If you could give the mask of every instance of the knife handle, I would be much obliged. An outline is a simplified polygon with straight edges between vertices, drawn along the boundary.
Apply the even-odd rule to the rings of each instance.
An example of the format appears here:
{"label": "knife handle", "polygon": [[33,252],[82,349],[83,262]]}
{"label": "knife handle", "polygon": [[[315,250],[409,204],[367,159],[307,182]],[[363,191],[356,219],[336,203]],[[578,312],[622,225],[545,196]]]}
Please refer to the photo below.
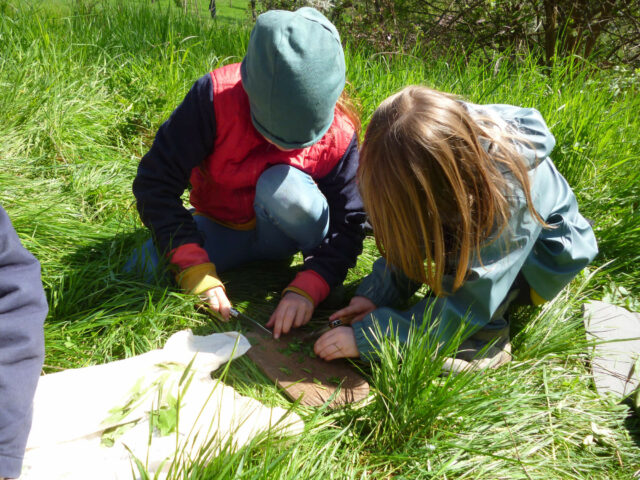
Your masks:
{"label": "knife handle", "polygon": [[339,326],[346,326],[350,325],[352,320],[352,316],[348,316],[346,317],[342,317],[329,322],[329,328],[331,329],[335,328]]}

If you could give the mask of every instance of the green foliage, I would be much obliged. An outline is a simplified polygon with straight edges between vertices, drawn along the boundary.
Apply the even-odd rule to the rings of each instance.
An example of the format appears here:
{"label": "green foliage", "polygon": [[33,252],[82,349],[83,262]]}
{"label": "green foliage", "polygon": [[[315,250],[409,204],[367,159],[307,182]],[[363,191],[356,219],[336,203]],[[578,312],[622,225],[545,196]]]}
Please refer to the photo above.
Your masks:
{"label": "green foliage", "polygon": [[[364,124],[381,100],[409,83],[425,84],[480,102],[512,103],[539,108],[558,141],[552,158],[575,189],[583,213],[593,221],[601,252],[593,268],[544,309],[518,311],[513,340],[515,362],[495,371],[454,378],[438,377],[438,361],[433,362],[426,337],[417,334],[408,350],[389,342],[383,361],[371,368],[372,397],[369,404],[332,411],[294,407],[305,419],[305,433],[293,441],[268,431],[239,451],[227,446],[214,458],[211,450],[176,458],[171,478],[540,478],[628,479],[640,469],[639,426],[629,407],[597,397],[590,381],[580,306],[588,298],[613,298],[633,309],[640,297],[636,266],[640,255],[640,169],[638,72],[623,68],[605,71],[570,57],[540,68],[536,55],[468,51],[467,57],[425,54],[420,48],[402,55],[359,48],[344,28],[349,91],[362,105]],[[0,201],[7,210],[24,245],[40,260],[50,311],[45,327],[47,371],[95,364],[139,354],[161,346],[170,333],[188,327],[201,334],[243,328],[241,323],[218,324],[193,308],[193,298],[174,292],[169,280],[161,276],[148,285],[121,271],[126,259],[148,237],[136,213],[130,189],[139,158],[148,150],[155,132],[199,76],[218,66],[241,60],[250,33],[247,25],[232,26],[186,14],[169,2],[24,2],[0,0],[0,160]],[[252,265],[224,274],[230,299],[250,316],[265,322],[302,259],[298,256],[289,264]],[[289,405],[249,359],[242,357],[215,374],[244,394],[271,405]],[[378,254],[372,238],[367,238],[364,252],[348,275],[344,298],[335,298],[336,307],[345,303]],[[320,319],[332,311],[327,305],[317,313]]]}
{"label": "green foliage", "polygon": [[586,58],[594,56],[601,61],[608,62],[618,60],[637,64],[640,57],[640,3],[636,0],[608,0],[596,2],[589,0],[500,0],[451,1],[393,0],[336,0],[328,14],[342,31],[350,31],[352,35],[376,46],[379,51],[410,50],[419,45],[441,53],[454,50],[459,54],[467,55],[481,50],[486,54],[493,52],[515,52],[521,54],[533,53],[550,64],[556,55],[563,57],[575,54]]}
{"label": "green foliage", "polygon": [[438,428],[439,418],[454,413],[457,409],[459,395],[475,377],[471,372],[442,375],[445,358],[455,356],[456,346],[461,340],[462,330],[453,336],[451,343],[441,349],[431,333],[436,330],[437,320],[431,318],[432,312],[427,310],[422,327],[410,330],[407,343],[400,343],[391,324],[390,331],[385,334],[378,327],[373,334],[375,340],[373,345],[381,345],[376,350],[377,361],[370,365],[372,383],[376,389],[376,394],[370,403],[356,414],[363,440],[374,443],[378,449],[393,451],[401,448],[415,436],[417,431],[429,438]]}

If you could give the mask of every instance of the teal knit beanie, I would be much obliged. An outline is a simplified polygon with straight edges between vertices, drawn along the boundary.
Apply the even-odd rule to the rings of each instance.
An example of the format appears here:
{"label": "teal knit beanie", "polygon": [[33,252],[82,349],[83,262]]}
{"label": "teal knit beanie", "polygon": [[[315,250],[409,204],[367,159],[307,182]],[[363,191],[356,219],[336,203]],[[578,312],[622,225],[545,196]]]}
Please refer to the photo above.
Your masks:
{"label": "teal knit beanie", "polygon": [[308,147],[320,140],[333,122],[335,105],[344,87],[345,81],[345,60],[338,32],[328,19],[315,9],[306,6],[294,12],[276,10],[267,12],[259,16],[250,36],[249,45],[241,66],[242,83],[249,98],[252,120],[255,127],[262,135],[282,148],[293,149]]}

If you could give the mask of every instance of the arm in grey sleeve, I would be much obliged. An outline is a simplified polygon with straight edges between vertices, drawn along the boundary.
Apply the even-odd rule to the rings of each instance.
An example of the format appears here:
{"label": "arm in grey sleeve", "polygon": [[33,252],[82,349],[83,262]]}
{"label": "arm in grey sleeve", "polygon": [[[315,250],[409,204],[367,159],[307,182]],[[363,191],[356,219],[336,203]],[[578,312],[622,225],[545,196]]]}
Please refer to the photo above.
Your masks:
{"label": "arm in grey sleeve", "polygon": [[378,307],[386,306],[397,307],[401,305],[405,302],[420,288],[421,284],[411,280],[402,272],[388,265],[385,259],[381,257],[374,262],[373,268],[371,274],[364,278],[356,292],[356,296],[363,296],[369,299]]}
{"label": "arm in grey sleeve", "polygon": [[0,206],[0,477],[19,478],[28,434],[31,426],[32,402],[44,359],[44,340],[43,325],[48,309],[41,280],[39,263],[22,245],[5,211]]}
{"label": "arm in grey sleeve", "polygon": [[598,252],[597,242],[592,227],[580,213],[575,195],[568,183],[558,171],[551,160],[548,158],[536,168],[536,173],[532,186],[532,194],[536,210],[550,227],[542,230],[531,253],[522,269],[522,273],[536,293],[546,300],[551,300],[587,265],[594,259]]}

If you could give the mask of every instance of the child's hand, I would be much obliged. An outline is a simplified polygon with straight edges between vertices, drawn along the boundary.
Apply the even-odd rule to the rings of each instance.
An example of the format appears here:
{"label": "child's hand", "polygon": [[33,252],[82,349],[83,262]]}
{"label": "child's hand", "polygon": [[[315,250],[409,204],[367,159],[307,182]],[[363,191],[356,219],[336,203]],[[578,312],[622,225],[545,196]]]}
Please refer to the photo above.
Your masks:
{"label": "child's hand", "polygon": [[355,358],[359,357],[359,352],[356,343],[353,328],[348,326],[341,326],[330,330],[318,338],[314,346],[314,353],[326,361],[330,361],[339,358]]}
{"label": "child's hand", "polygon": [[273,328],[273,338],[278,339],[282,333],[287,334],[292,327],[299,327],[309,322],[314,311],[314,307],[311,301],[303,296],[292,292],[287,292],[281,300],[266,325],[267,328]]}
{"label": "child's hand", "polygon": [[230,312],[231,304],[227,297],[224,289],[220,286],[209,289],[201,294],[200,293],[200,298],[206,302],[207,306],[211,308],[214,311],[220,313],[224,321],[228,321],[230,317]]}
{"label": "child's hand", "polygon": [[362,320],[367,314],[372,312],[377,308],[376,305],[367,298],[362,296],[354,296],[351,300],[348,306],[341,309],[332,314],[328,319],[331,321],[341,318],[351,318],[351,323]]}

